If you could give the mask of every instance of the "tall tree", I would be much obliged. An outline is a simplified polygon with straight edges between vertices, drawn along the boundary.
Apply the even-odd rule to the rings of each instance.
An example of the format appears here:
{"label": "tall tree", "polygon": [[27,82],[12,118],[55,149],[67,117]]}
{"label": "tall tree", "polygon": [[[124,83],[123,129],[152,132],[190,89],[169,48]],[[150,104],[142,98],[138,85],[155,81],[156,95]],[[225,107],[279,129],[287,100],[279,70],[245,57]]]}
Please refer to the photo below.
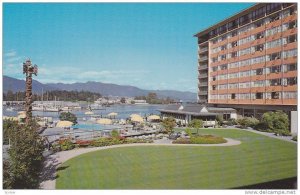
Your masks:
{"label": "tall tree", "polygon": [[6,120],[4,120],[4,126],[6,135],[4,136],[10,138],[10,147],[8,151],[9,157],[8,161],[5,161],[4,165],[6,169],[4,176],[4,180],[5,188],[18,189],[36,189],[39,187],[40,179],[40,175],[42,170],[44,158],[42,154],[44,150],[44,144],[43,140],[39,135],[37,131],[38,125],[33,121],[28,125],[24,125],[13,122],[9,122]]}

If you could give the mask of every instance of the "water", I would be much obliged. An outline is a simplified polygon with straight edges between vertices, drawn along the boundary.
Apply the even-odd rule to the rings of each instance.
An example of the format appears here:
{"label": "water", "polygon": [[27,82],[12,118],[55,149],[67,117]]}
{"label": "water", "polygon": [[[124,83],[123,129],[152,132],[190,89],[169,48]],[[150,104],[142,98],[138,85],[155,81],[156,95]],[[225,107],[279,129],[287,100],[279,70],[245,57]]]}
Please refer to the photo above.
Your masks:
{"label": "water", "polygon": [[[161,109],[162,109],[166,107],[166,105],[113,105],[109,107],[104,107],[103,106],[104,110],[93,110],[93,111],[95,115],[99,115],[106,118],[109,113],[114,112],[118,113],[118,115],[114,118],[117,119],[124,119],[128,118],[132,114],[138,114],[142,116],[143,117],[147,116],[151,114],[160,114],[160,112],[156,110]],[[51,117],[55,120],[59,120],[59,112],[49,112],[33,111],[33,116]],[[72,113],[76,115],[79,121],[82,121],[84,117],[85,118],[87,119],[91,116],[84,113],[88,110],[79,110],[77,111],[71,111]],[[18,111],[14,110],[15,111],[7,111],[5,105],[3,108],[3,116],[17,116]]]}
{"label": "water", "polygon": [[85,130],[94,130],[98,131],[107,130],[118,129],[119,127],[111,125],[107,125],[95,124],[78,124],[74,125],[71,127],[80,129]]}

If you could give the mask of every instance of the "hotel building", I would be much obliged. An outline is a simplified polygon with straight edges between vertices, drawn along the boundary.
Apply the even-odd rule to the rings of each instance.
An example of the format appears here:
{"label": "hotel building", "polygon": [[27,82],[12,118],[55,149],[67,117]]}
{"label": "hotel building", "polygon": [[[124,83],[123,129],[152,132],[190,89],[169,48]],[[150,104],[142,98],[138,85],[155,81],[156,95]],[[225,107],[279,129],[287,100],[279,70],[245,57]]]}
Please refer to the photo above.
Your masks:
{"label": "hotel building", "polygon": [[198,40],[198,103],[206,104],[217,107],[231,107],[237,109],[238,113],[245,116],[258,116],[269,110],[285,110],[293,119],[297,114],[297,20],[297,3],[259,3],[228,18],[194,35]]}

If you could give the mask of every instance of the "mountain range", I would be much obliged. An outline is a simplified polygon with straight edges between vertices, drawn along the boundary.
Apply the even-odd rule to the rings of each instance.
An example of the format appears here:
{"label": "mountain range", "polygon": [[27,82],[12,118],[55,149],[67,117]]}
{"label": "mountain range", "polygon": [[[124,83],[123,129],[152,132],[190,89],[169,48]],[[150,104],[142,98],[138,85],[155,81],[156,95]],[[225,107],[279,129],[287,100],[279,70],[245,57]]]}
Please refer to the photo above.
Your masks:
{"label": "mountain range", "polygon": [[[51,83],[43,84],[38,81],[33,79],[33,93],[42,93],[42,91],[64,90],[69,91],[87,91],[99,93],[105,96],[120,96],[120,97],[124,96],[126,97],[145,96],[149,93],[152,92],[156,93],[160,98],[164,98],[169,97],[177,100],[190,101],[196,101],[196,97],[197,97],[196,93],[185,91],[185,92],[174,90],[149,90],[141,89],[137,87],[125,85],[120,85],[107,83],[97,82],[91,82],[91,81],[83,83],[78,83],[80,82],[70,84],[58,83]],[[3,92],[5,93],[9,90],[14,92],[21,91],[25,91],[25,81],[10,77],[6,76],[3,76]]]}

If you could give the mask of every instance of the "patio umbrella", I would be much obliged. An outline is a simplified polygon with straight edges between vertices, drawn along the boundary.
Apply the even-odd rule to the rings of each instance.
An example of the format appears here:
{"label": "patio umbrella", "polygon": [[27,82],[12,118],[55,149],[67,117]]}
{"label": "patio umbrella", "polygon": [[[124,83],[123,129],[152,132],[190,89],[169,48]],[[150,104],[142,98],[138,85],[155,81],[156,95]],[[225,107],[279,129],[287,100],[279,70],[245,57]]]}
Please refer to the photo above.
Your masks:
{"label": "patio umbrella", "polygon": [[141,116],[137,114],[131,114],[130,117],[131,118],[137,116]]}
{"label": "patio umbrella", "polygon": [[56,127],[62,127],[62,128],[66,127],[70,127],[74,124],[72,122],[68,121],[59,121],[56,125]]}
{"label": "patio umbrella", "polygon": [[152,120],[160,120],[160,116],[156,115],[151,115],[147,117],[147,119]]}
{"label": "patio umbrella", "polygon": [[143,122],[143,118],[139,115],[135,115],[131,117],[131,121],[136,122]]}
{"label": "patio umbrella", "polygon": [[19,110],[18,115],[25,114],[26,114],[26,111],[20,111]]}
{"label": "patio umbrella", "polygon": [[104,118],[102,118],[96,121],[99,125],[100,124],[107,125],[112,124],[112,120]]}
{"label": "patio umbrella", "polygon": [[114,112],[110,113],[109,112],[108,116],[117,116],[118,114]]}
{"label": "patio umbrella", "polygon": [[19,119],[23,119],[26,118],[26,114],[19,114],[17,118]]}
{"label": "patio umbrella", "polygon": [[90,115],[95,114],[91,111],[89,111],[85,112],[86,115]]}

